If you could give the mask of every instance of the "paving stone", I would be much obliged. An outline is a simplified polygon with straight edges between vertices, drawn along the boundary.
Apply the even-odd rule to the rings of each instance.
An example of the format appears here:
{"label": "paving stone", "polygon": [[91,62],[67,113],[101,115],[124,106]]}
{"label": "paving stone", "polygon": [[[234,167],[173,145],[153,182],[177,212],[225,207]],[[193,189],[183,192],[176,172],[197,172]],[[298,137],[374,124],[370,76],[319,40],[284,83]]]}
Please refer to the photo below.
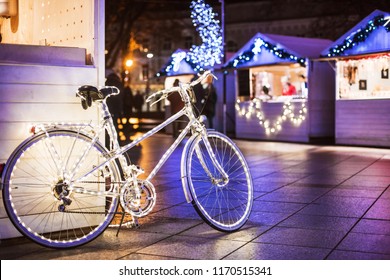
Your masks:
{"label": "paving stone", "polygon": [[137,231],[148,232],[159,233],[171,235],[177,234],[181,232],[199,224],[204,221],[199,217],[198,219],[180,219],[170,218],[153,215],[142,218],[143,219],[139,219],[140,227]]}
{"label": "paving stone", "polygon": [[158,243],[147,247],[139,251],[139,253],[155,255],[166,257],[175,257],[187,259],[221,259],[233,251],[244,245],[245,242],[229,240],[214,239],[198,238],[190,236],[174,236]]}
{"label": "paving stone", "polygon": [[383,190],[389,185],[390,179],[388,176],[380,176],[364,175],[360,175],[361,173],[358,174],[350,178],[345,181],[340,185],[337,187],[341,187],[357,189],[361,189],[372,190],[370,189],[379,190]]}
{"label": "paving stone", "polygon": [[384,254],[390,255],[390,236],[388,235],[375,234],[359,233],[350,233],[341,243],[336,249],[340,250],[349,251],[354,251],[371,253]]}
{"label": "paving stone", "polygon": [[283,213],[292,214],[306,206],[307,204],[303,203],[285,202],[269,201],[265,201],[258,199],[259,200],[255,200],[253,206],[252,211],[255,212],[266,212],[279,213]]}
{"label": "paving stone", "polygon": [[382,192],[382,190],[378,189],[370,189],[368,190],[364,189],[344,188],[339,188],[339,187],[332,190],[327,194],[331,196],[347,197],[366,198],[376,198],[380,196]]}
{"label": "paving stone", "polygon": [[320,260],[325,258],[330,251],[329,249],[317,248],[283,245],[273,244],[253,243],[249,243],[239,249],[226,257],[225,259],[232,260]]}
{"label": "paving stone", "polygon": [[339,250],[335,250],[335,251],[331,253],[329,257],[326,259],[333,260],[390,260],[390,255],[388,254],[379,254],[363,252],[345,251]]}
{"label": "paving stone", "polygon": [[290,245],[306,247],[325,248],[333,248],[341,241],[345,234],[342,232],[336,231],[307,229],[295,228],[275,227],[258,237],[254,242],[273,244],[286,245]]}
{"label": "paving stone", "polygon": [[351,217],[362,217],[369,207],[374,203],[375,199],[371,198],[359,198],[343,197],[339,197],[327,195],[317,200],[300,211],[301,214],[323,215],[326,216]]}
{"label": "paving stone", "polygon": [[390,235],[390,220],[379,220],[367,219],[363,219],[359,221],[359,222],[352,230],[352,232],[359,233],[380,234],[386,235]]}
{"label": "paving stone", "polygon": [[372,207],[370,208],[368,212],[365,216],[365,218],[380,219],[390,220],[390,199],[384,198],[380,198],[380,199],[376,201]]}
{"label": "paving stone", "polygon": [[213,239],[224,239],[229,240],[244,241],[249,242],[251,241],[270,228],[270,226],[264,225],[260,225],[254,224],[248,221],[241,229],[235,232],[229,233],[219,231],[212,228],[208,225],[204,223],[195,227],[189,229],[179,234],[187,237],[188,236],[199,237]]}
{"label": "paving stone", "polygon": [[293,227],[305,229],[328,230],[335,231],[339,231],[345,233],[351,230],[351,229],[358,220],[357,218],[337,217],[323,216],[313,215],[295,214],[284,221],[277,226],[284,227]]}
{"label": "paving stone", "polygon": [[291,215],[288,213],[281,213],[261,212],[252,212],[249,218],[249,222],[254,225],[259,226],[273,226],[279,223]]}

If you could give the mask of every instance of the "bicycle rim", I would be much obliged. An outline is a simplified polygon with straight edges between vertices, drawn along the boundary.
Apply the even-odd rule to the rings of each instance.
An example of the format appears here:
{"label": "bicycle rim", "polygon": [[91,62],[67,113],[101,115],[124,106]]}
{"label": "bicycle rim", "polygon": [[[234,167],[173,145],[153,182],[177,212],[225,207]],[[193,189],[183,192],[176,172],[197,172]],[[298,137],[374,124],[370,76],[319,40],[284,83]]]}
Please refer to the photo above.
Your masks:
{"label": "bicycle rim", "polygon": [[229,181],[223,184],[216,182],[215,178],[221,178],[221,175],[213,164],[201,137],[196,137],[188,151],[187,164],[187,179],[189,187],[193,200],[193,205],[198,213],[210,226],[221,231],[235,231],[242,227],[246,222],[249,217],[252,208],[253,200],[253,188],[252,179],[246,161],[244,157],[238,148],[229,138],[222,134],[217,132],[208,132],[208,139],[218,162],[219,162],[229,177]]}
{"label": "bicycle rim", "polygon": [[[44,134],[36,135],[19,146],[9,159],[4,177],[3,200],[10,219],[20,232],[37,243],[48,247],[59,248],[66,248],[78,246],[87,243],[101,234],[111,221],[118,204],[118,199],[105,195],[104,191],[113,190],[119,187],[114,184],[120,181],[118,170],[115,162],[110,162],[81,181],[73,183],[71,178],[77,178],[108,158],[108,153],[100,143],[96,143],[89,149],[92,140],[87,136],[73,131],[63,130],[54,130]],[[59,207],[64,206],[64,200],[60,198],[60,194],[64,189],[64,183],[67,179],[74,188],[66,195],[66,200],[69,205],[65,205],[65,210],[60,211]],[[78,169],[74,168],[86,149],[87,151]]]}

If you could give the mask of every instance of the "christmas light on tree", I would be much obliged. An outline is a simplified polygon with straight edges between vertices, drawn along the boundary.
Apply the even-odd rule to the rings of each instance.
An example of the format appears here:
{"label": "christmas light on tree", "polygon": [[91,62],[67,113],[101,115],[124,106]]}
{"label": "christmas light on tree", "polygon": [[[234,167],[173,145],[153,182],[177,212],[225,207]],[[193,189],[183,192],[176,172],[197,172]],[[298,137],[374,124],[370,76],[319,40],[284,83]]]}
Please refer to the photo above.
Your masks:
{"label": "christmas light on tree", "polygon": [[191,7],[191,17],[194,25],[199,33],[202,43],[200,46],[192,46],[190,50],[187,54],[186,60],[196,65],[196,71],[201,71],[207,68],[213,67],[216,64],[220,64],[223,53],[222,31],[220,25],[220,21],[216,18],[218,13],[214,13],[212,7],[204,2],[204,0],[191,1],[190,9]]}
{"label": "christmas light on tree", "polygon": [[222,30],[220,26],[220,22],[217,18],[218,14],[213,12],[212,7],[204,2],[204,0],[196,0],[192,1],[190,6],[191,10],[191,16],[193,24],[196,28],[203,43],[199,46],[193,45],[189,51],[185,53],[185,52],[176,53],[172,55],[170,60],[156,76],[158,77],[167,75],[171,72],[177,72],[181,61],[185,60],[196,73],[212,67],[217,64],[221,64],[221,59],[223,56],[223,45]]}

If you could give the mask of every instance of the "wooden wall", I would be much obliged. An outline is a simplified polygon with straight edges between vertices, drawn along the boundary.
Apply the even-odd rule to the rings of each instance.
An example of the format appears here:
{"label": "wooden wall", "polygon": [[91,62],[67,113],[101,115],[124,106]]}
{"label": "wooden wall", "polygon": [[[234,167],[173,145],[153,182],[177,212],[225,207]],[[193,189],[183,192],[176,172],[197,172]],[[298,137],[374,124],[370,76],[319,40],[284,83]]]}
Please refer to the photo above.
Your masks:
{"label": "wooden wall", "polygon": [[[282,124],[282,128],[279,132],[275,134],[271,134],[267,135],[263,126],[260,125],[258,120],[255,114],[253,114],[248,118],[244,116],[239,116],[236,111],[236,138],[267,140],[278,141],[301,142],[308,142],[308,115],[306,118],[300,125],[296,125],[287,120]],[[272,123],[276,121],[283,112],[283,102],[267,102],[262,104],[262,110],[264,117]],[[302,103],[300,102],[291,102],[299,107],[299,105]],[[298,109],[293,110],[297,111]]]}
{"label": "wooden wall", "polygon": [[[57,22],[64,22],[71,21],[80,26],[86,23],[85,28],[69,28],[61,35],[68,36],[76,29],[74,37],[69,37],[65,49],[59,44],[55,46],[34,46],[36,41],[28,41],[27,39],[35,38],[39,41],[36,28],[38,26],[25,22],[31,18],[20,16],[19,21],[19,33],[12,34],[5,32],[2,43],[15,44],[6,46],[1,50],[0,71],[0,163],[5,162],[17,145],[28,136],[31,124],[39,122],[71,122],[98,121],[98,109],[90,109],[86,111],[81,108],[80,101],[75,94],[77,89],[80,85],[87,84],[98,86],[104,85],[104,0],[67,1],[57,0],[47,1],[29,0],[19,2],[26,13],[34,14],[34,9],[41,9],[38,14],[45,10],[52,16],[52,12],[57,14]],[[15,237],[20,235],[8,219],[0,196],[0,239]],[[86,53],[91,53],[93,65],[87,65]],[[53,32],[51,37],[45,37],[46,43],[48,39],[54,40],[58,35]],[[82,40],[80,31],[86,33]],[[55,25],[55,21],[50,21],[50,26]],[[50,7],[41,7],[50,3]],[[78,13],[82,8],[85,13]],[[63,17],[60,21],[60,10]],[[44,19],[49,21],[49,17]],[[80,48],[84,49],[81,53]]]}
{"label": "wooden wall", "polygon": [[309,92],[308,97],[308,108],[310,117],[309,120],[309,138],[313,141],[321,141],[334,142],[335,125],[335,79],[334,62],[323,61],[310,61],[309,64],[308,87]]}
{"label": "wooden wall", "polygon": [[339,144],[356,145],[371,146],[390,147],[390,100],[386,99],[380,100],[371,99],[373,100],[338,100],[336,103],[336,143]]}
{"label": "wooden wall", "polygon": [[[214,74],[218,79],[213,82],[215,86],[217,94],[217,100],[216,111],[214,119],[214,128],[219,131],[224,132],[229,135],[234,134],[235,128],[235,110],[236,92],[234,75],[234,71],[230,71],[229,73],[225,74],[225,94],[223,89],[224,83],[223,71],[215,71]],[[224,101],[224,93],[226,103],[224,108],[223,99]],[[223,111],[226,110],[226,112]]]}

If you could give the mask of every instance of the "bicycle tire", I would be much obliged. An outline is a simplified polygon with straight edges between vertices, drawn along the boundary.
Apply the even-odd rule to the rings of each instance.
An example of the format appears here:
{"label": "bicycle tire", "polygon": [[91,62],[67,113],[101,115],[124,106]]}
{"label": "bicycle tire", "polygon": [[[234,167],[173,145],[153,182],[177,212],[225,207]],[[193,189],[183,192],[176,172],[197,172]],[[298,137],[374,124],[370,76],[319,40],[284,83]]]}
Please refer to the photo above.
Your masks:
{"label": "bicycle tire", "polygon": [[[226,232],[232,232],[241,228],[246,222],[250,215],[253,203],[253,184],[247,163],[242,153],[232,140],[223,134],[215,131],[209,131],[207,138],[217,159],[229,177],[227,184],[219,185],[208,174],[210,171],[215,179],[221,176],[217,169],[213,164],[201,137],[196,137],[189,145],[185,159],[185,165],[189,190],[192,197],[192,203],[196,211],[205,222],[212,227],[218,230]],[[202,164],[207,166],[208,173],[202,165]],[[202,159],[201,161],[198,155],[200,151]]]}
{"label": "bicycle tire", "polygon": [[[110,223],[117,208],[119,199],[111,196],[90,194],[91,191],[98,192],[106,191],[110,188],[117,188],[116,183],[121,180],[116,162],[111,161],[104,165],[104,172],[100,169],[94,172],[84,180],[76,183],[78,190],[85,190],[85,192],[70,190],[65,198],[69,204],[64,206],[65,201],[58,194],[64,194],[64,182],[70,178],[69,174],[73,173],[73,179],[86,173],[109,157],[108,150],[99,142],[94,143],[86,154],[78,170],[72,170],[82,154],[91,144],[91,138],[84,134],[70,130],[51,130],[46,133],[41,133],[33,136],[22,143],[13,153],[7,162],[3,179],[3,199],[6,211],[11,221],[20,232],[33,241],[44,246],[54,248],[71,248],[90,242],[101,234]],[[59,210],[63,205],[64,211]],[[59,172],[58,165],[62,168]]]}

